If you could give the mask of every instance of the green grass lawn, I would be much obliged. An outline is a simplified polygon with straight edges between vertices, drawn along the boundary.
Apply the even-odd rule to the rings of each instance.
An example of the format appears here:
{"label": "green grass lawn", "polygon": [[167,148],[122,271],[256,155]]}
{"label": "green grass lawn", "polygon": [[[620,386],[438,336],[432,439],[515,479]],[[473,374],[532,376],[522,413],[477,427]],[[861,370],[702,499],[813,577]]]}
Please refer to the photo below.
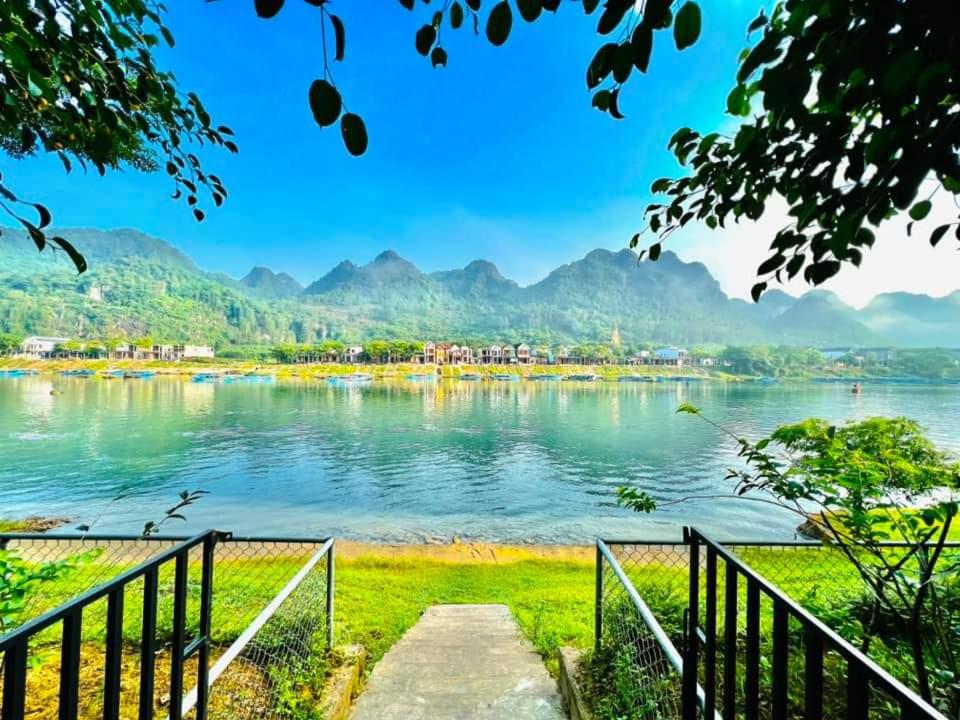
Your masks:
{"label": "green grass lawn", "polygon": [[340,560],[337,565],[336,612],[337,642],[358,643],[367,647],[373,662],[378,661],[429,606],[441,603],[496,603],[508,606],[535,647],[548,661],[548,667],[556,670],[555,649],[564,645],[587,647],[593,643],[594,594],[594,569],[592,564],[571,560],[533,559],[502,563],[452,563],[423,558],[388,558],[363,557],[353,560]]}
{"label": "green grass lawn", "polygon": [[[372,668],[431,605],[443,603],[494,603],[507,605],[551,672],[556,672],[556,649],[562,645],[588,649],[593,645],[595,570],[590,553],[579,550],[548,555],[546,549],[497,550],[496,556],[473,557],[466,551],[459,557],[449,558],[451,546],[426,546],[394,551],[372,547],[349,550],[346,544],[336,562],[335,644],[362,644],[368,651]],[[268,557],[236,552],[219,560],[216,566],[212,638],[220,649],[231,643],[296,573],[313,550],[288,551]],[[735,554],[792,597],[823,609],[840,608],[863,594],[863,587],[849,563],[838,552],[828,549],[736,548]],[[624,569],[669,634],[679,639],[688,583],[685,552],[638,548],[632,556],[623,551]],[[31,608],[31,616],[54,606],[135,564],[130,554],[111,557],[109,549],[83,563],[68,576],[43,585]],[[307,616],[314,618],[313,634],[322,637],[322,621],[316,622],[324,602],[324,573],[322,564],[283,607],[266,633],[258,635],[260,644],[281,640]],[[168,639],[172,622],[172,567],[164,567],[160,574],[158,637]],[[106,607],[102,600],[84,612],[84,641],[91,652],[101,652]],[[132,649],[139,639],[141,580],[128,589],[123,632]],[[188,630],[195,630],[200,587],[198,564],[190,564]],[[54,665],[59,634],[56,627],[43,634],[39,643],[48,647]],[[761,632],[766,652],[770,634],[769,601],[764,600]],[[745,604],[743,584],[737,592],[741,629]],[[717,605],[722,619],[724,601],[721,571]],[[616,580],[609,571],[604,577],[612,590]],[[891,658],[879,656],[882,665]]]}

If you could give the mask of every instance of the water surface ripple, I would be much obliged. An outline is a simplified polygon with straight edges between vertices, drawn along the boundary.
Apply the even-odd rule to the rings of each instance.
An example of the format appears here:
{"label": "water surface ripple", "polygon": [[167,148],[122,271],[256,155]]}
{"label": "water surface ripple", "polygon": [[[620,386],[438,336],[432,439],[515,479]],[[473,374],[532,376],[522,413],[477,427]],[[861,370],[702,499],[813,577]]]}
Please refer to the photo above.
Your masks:
{"label": "water surface ripple", "polygon": [[104,381],[39,377],[0,380],[0,516],[65,515],[87,522],[102,515],[97,525],[105,531],[136,532],[146,520],[155,519],[180,490],[201,488],[212,493],[190,511],[182,531],[213,527],[251,534],[326,535],[385,541],[433,541],[452,537],[503,542],[588,542],[596,535],[676,539],[680,526],[691,523],[728,538],[791,538],[795,518],[752,503],[728,499],[691,501],[642,517],[615,506],[615,488],[629,484],[644,488],[662,502],[694,495],[730,495],[724,471],[737,461],[730,439],[697,419],[674,412],[682,401],[702,406],[708,416],[739,434],[757,438],[779,424],[817,415],[837,422],[877,415],[906,415],[919,419],[943,448],[960,451],[960,387],[867,385],[863,395],[853,396],[845,385],[633,384],[394,382],[359,388],[333,388],[322,382],[213,385],[170,379]]}

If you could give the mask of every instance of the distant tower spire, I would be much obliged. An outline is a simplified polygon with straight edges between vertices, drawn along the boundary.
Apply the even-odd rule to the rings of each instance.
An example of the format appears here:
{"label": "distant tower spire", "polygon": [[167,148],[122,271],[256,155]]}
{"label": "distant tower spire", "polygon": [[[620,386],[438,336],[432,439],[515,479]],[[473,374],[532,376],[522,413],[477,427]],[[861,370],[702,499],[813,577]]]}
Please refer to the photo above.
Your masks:
{"label": "distant tower spire", "polygon": [[622,341],[618,322],[615,322],[614,325],[611,338],[611,344],[615,347],[621,347]]}

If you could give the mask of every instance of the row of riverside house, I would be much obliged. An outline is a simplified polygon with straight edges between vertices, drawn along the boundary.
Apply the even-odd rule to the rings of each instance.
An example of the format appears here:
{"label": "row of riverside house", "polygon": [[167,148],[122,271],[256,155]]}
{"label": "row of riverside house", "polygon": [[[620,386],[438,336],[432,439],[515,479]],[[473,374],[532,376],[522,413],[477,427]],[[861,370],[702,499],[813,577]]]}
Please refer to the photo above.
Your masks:
{"label": "row of riverside house", "polygon": [[[593,361],[578,356],[576,350],[563,346],[553,349],[542,349],[531,348],[527,343],[483,346],[478,348],[443,342],[438,343],[426,342],[422,352],[415,359],[422,364],[452,365],[487,365],[536,364],[557,365],[574,364]],[[692,364],[713,365],[716,361],[708,357],[695,362],[686,349],[674,347],[665,347],[650,351],[642,351],[626,359],[627,364],[646,365],[682,366]]]}
{"label": "row of riverside house", "polygon": [[23,340],[19,352],[14,356],[30,359],[77,358],[101,358],[121,360],[152,360],[175,361],[191,359],[211,359],[215,357],[214,348],[207,346],[179,344],[156,344],[142,345],[135,343],[108,343],[97,341],[82,342],[60,337],[32,336]]}

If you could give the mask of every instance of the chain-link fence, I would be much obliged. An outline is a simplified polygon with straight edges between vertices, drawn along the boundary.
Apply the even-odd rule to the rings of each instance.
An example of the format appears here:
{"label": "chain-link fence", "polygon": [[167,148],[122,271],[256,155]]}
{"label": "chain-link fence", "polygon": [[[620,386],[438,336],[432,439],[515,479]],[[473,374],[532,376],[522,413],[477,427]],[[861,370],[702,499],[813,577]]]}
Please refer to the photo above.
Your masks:
{"label": "chain-link fence", "polygon": [[[887,641],[864,642],[864,628],[871,620],[874,610],[873,593],[847,555],[840,548],[815,542],[761,543],[730,542],[721,544],[734,552],[747,565],[849,641],[866,650],[867,654],[896,678],[910,687],[916,687],[916,674],[902,626],[897,628],[895,618],[879,616],[876,622],[888,624],[874,634],[883,635]],[[689,603],[689,546],[681,542],[605,541],[610,553],[632,585],[677,647],[683,648],[685,617]],[[659,674],[656,664],[635,650],[644,646],[617,610],[622,591],[616,583],[610,584],[607,570],[604,574],[603,620],[602,637],[635,649],[629,672],[642,676],[650,666]],[[938,565],[941,569],[937,613],[950,613],[960,627],[960,594],[955,589],[960,582],[960,543],[948,543]],[[827,655],[825,684],[838,682],[845,671],[843,663],[830,661]],[[643,691],[643,679],[613,687],[615,694],[622,697]],[[761,640],[768,651],[772,647],[771,612],[765,612]],[[886,547],[892,564],[908,550],[907,544],[889,543]],[[706,627],[705,581],[701,576],[699,626]],[[597,656],[606,663],[613,650],[600,645]],[[660,717],[638,711],[622,717],[633,718]],[[802,651],[794,666],[795,673],[802,671]],[[717,580],[722,604],[724,578]],[[702,553],[699,565],[701,574],[706,571]],[[879,697],[870,707],[881,706],[884,701]],[[830,675],[831,666],[839,675],[835,678]],[[621,650],[622,657],[629,657],[628,650]],[[621,670],[620,677],[627,678],[629,674]],[[792,627],[791,638],[798,633]]]}
{"label": "chain-link fence", "polygon": [[[211,718],[308,717],[326,673],[327,650],[332,636],[333,548],[325,539],[269,539],[220,537],[214,548],[209,661],[212,666],[209,708]],[[2,557],[17,563],[21,573],[35,575],[22,602],[9,604],[0,627],[0,637],[175,547],[183,538],[145,538],[85,537],[0,534]],[[146,588],[144,577],[127,584],[123,592],[120,717],[137,717],[141,674],[149,650],[143,647]],[[80,637],[79,718],[103,718],[104,662],[108,632],[108,603],[104,600],[84,607]],[[169,713],[171,669],[174,663],[174,569],[171,562],[158,570],[156,588],[155,627],[151,661],[155,667],[153,706],[157,717]],[[31,639],[27,683],[27,717],[38,720],[57,717],[62,635],[52,628]],[[186,574],[185,641],[188,645],[201,635],[201,552],[196,548],[190,551]],[[197,676],[198,653],[186,660],[184,690],[189,690]],[[183,705],[189,711],[194,694]]]}
{"label": "chain-link fence", "polygon": [[664,627],[645,600],[652,597],[650,590],[644,598],[607,546],[601,540],[597,545],[597,634],[591,673],[595,684],[605,689],[597,695],[597,711],[599,716],[648,720],[676,719],[681,717],[681,663],[676,626],[669,624]]}

